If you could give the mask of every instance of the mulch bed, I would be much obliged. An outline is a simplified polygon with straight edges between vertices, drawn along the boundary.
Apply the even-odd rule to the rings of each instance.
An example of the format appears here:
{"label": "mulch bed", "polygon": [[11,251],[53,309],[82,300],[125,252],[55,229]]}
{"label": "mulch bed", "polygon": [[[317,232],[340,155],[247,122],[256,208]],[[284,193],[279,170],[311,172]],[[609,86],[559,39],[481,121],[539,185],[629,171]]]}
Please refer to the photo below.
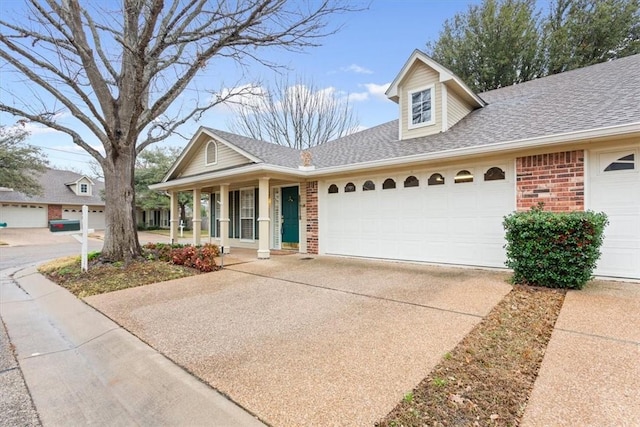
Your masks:
{"label": "mulch bed", "polygon": [[375,425],[392,427],[409,426],[507,426],[518,425],[527,403],[555,323],[564,300],[565,291],[516,285],[512,290],[469,335],[465,337],[451,353],[447,353],[439,365],[381,421]]}

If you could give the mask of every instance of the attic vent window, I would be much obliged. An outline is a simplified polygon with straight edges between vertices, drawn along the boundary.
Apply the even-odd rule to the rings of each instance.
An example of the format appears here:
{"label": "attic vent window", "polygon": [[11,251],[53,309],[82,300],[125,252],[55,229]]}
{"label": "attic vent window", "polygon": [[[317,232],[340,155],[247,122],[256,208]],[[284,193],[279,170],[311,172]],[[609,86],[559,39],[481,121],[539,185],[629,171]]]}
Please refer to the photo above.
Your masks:
{"label": "attic vent window", "polygon": [[433,85],[429,86],[409,93],[409,109],[410,113],[409,120],[409,128],[413,128],[423,126],[430,125],[435,123],[435,116],[432,109],[432,101],[434,97],[434,93],[435,89]]}
{"label": "attic vent window", "polygon": [[87,192],[88,194],[88,185],[83,183],[84,184],[80,184],[80,193],[86,194]]}
{"label": "attic vent window", "polygon": [[215,165],[217,162],[218,150],[217,143],[214,141],[209,141],[207,144],[206,148],[205,157],[205,163],[207,166],[211,165]]}

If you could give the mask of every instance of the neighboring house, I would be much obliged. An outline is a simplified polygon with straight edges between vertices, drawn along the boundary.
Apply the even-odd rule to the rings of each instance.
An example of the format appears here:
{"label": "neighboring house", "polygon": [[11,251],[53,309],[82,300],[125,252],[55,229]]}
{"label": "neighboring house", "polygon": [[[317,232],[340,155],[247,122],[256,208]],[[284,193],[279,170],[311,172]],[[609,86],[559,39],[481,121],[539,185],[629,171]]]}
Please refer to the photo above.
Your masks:
{"label": "neighboring house", "polygon": [[169,209],[160,208],[158,209],[142,209],[138,207],[136,209],[136,217],[137,223],[139,227],[150,228],[169,228],[170,224],[170,213]]}
{"label": "neighboring house", "polygon": [[49,169],[37,178],[44,194],[30,197],[22,193],[14,191],[0,191],[0,222],[6,222],[9,228],[24,228],[47,227],[50,220],[61,219],[82,219],[82,206],[86,204],[89,210],[89,228],[96,229],[105,229],[104,201],[101,194],[104,189],[104,183],[73,172],[53,169]]}
{"label": "neighboring house", "polygon": [[546,209],[555,211],[590,210],[607,212],[610,221],[596,274],[637,279],[640,273],[640,54],[479,94],[473,93],[463,81],[420,51],[414,51],[386,92],[390,100],[398,104],[399,119],[316,147],[304,152],[208,128],[199,129],[161,183],[151,187],[172,193],[174,212],[176,192],[193,190],[196,201],[201,193],[211,194],[212,237],[226,248],[238,246],[255,248],[259,258],[268,258],[271,249],[292,248],[308,254],[327,254],[490,267],[505,267],[503,217],[516,210],[526,210],[542,201]]}

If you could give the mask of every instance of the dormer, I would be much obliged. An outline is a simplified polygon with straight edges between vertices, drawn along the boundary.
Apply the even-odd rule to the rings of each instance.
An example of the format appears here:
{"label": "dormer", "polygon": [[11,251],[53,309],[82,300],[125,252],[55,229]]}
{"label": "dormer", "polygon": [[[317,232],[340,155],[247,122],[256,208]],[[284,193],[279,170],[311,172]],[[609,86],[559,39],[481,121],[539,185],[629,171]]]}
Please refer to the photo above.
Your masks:
{"label": "dormer", "polygon": [[463,82],[449,70],[441,65],[419,50],[415,50],[391,84],[386,93],[387,97],[399,105],[399,140],[431,135],[446,131],[472,111],[485,106],[485,102],[479,97]]}
{"label": "dormer", "polygon": [[64,184],[78,196],[92,196],[92,191],[94,183],[91,179],[85,176],[83,176],[76,181]]}

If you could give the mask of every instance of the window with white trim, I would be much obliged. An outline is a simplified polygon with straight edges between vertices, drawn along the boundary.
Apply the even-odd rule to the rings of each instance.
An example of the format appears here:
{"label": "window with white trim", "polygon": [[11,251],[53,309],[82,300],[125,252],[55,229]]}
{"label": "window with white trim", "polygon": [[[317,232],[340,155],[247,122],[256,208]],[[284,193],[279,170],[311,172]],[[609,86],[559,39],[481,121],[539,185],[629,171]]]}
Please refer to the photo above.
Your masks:
{"label": "window with white trim", "polygon": [[254,189],[249,189],[245,190],[240,190],[240,238],[242,239],[253,240],[255,228],[254,219],[255,199],[254,197],[255,193]]}
{"label": "window with white trim", "polygon": [[217,143],[214,141],[209,141],[207,144],[205,154],[205,165],[213,165],[217,163],[217,159],[218,151]]}
{"label": "window with white trim", "polygon": [[81,183],[80,186],[80,193],[85,194],[89,193],[88,192],[88,185],[85,183]]}
{"label": "window with white trim", "polygon": [[434,84],[430,86],[421,88],[417,90],[408,93],[409,122],[408,125],[409,129],[424,126],[435,124],[435,113],[432,108],[435,102],[435,89]]}

